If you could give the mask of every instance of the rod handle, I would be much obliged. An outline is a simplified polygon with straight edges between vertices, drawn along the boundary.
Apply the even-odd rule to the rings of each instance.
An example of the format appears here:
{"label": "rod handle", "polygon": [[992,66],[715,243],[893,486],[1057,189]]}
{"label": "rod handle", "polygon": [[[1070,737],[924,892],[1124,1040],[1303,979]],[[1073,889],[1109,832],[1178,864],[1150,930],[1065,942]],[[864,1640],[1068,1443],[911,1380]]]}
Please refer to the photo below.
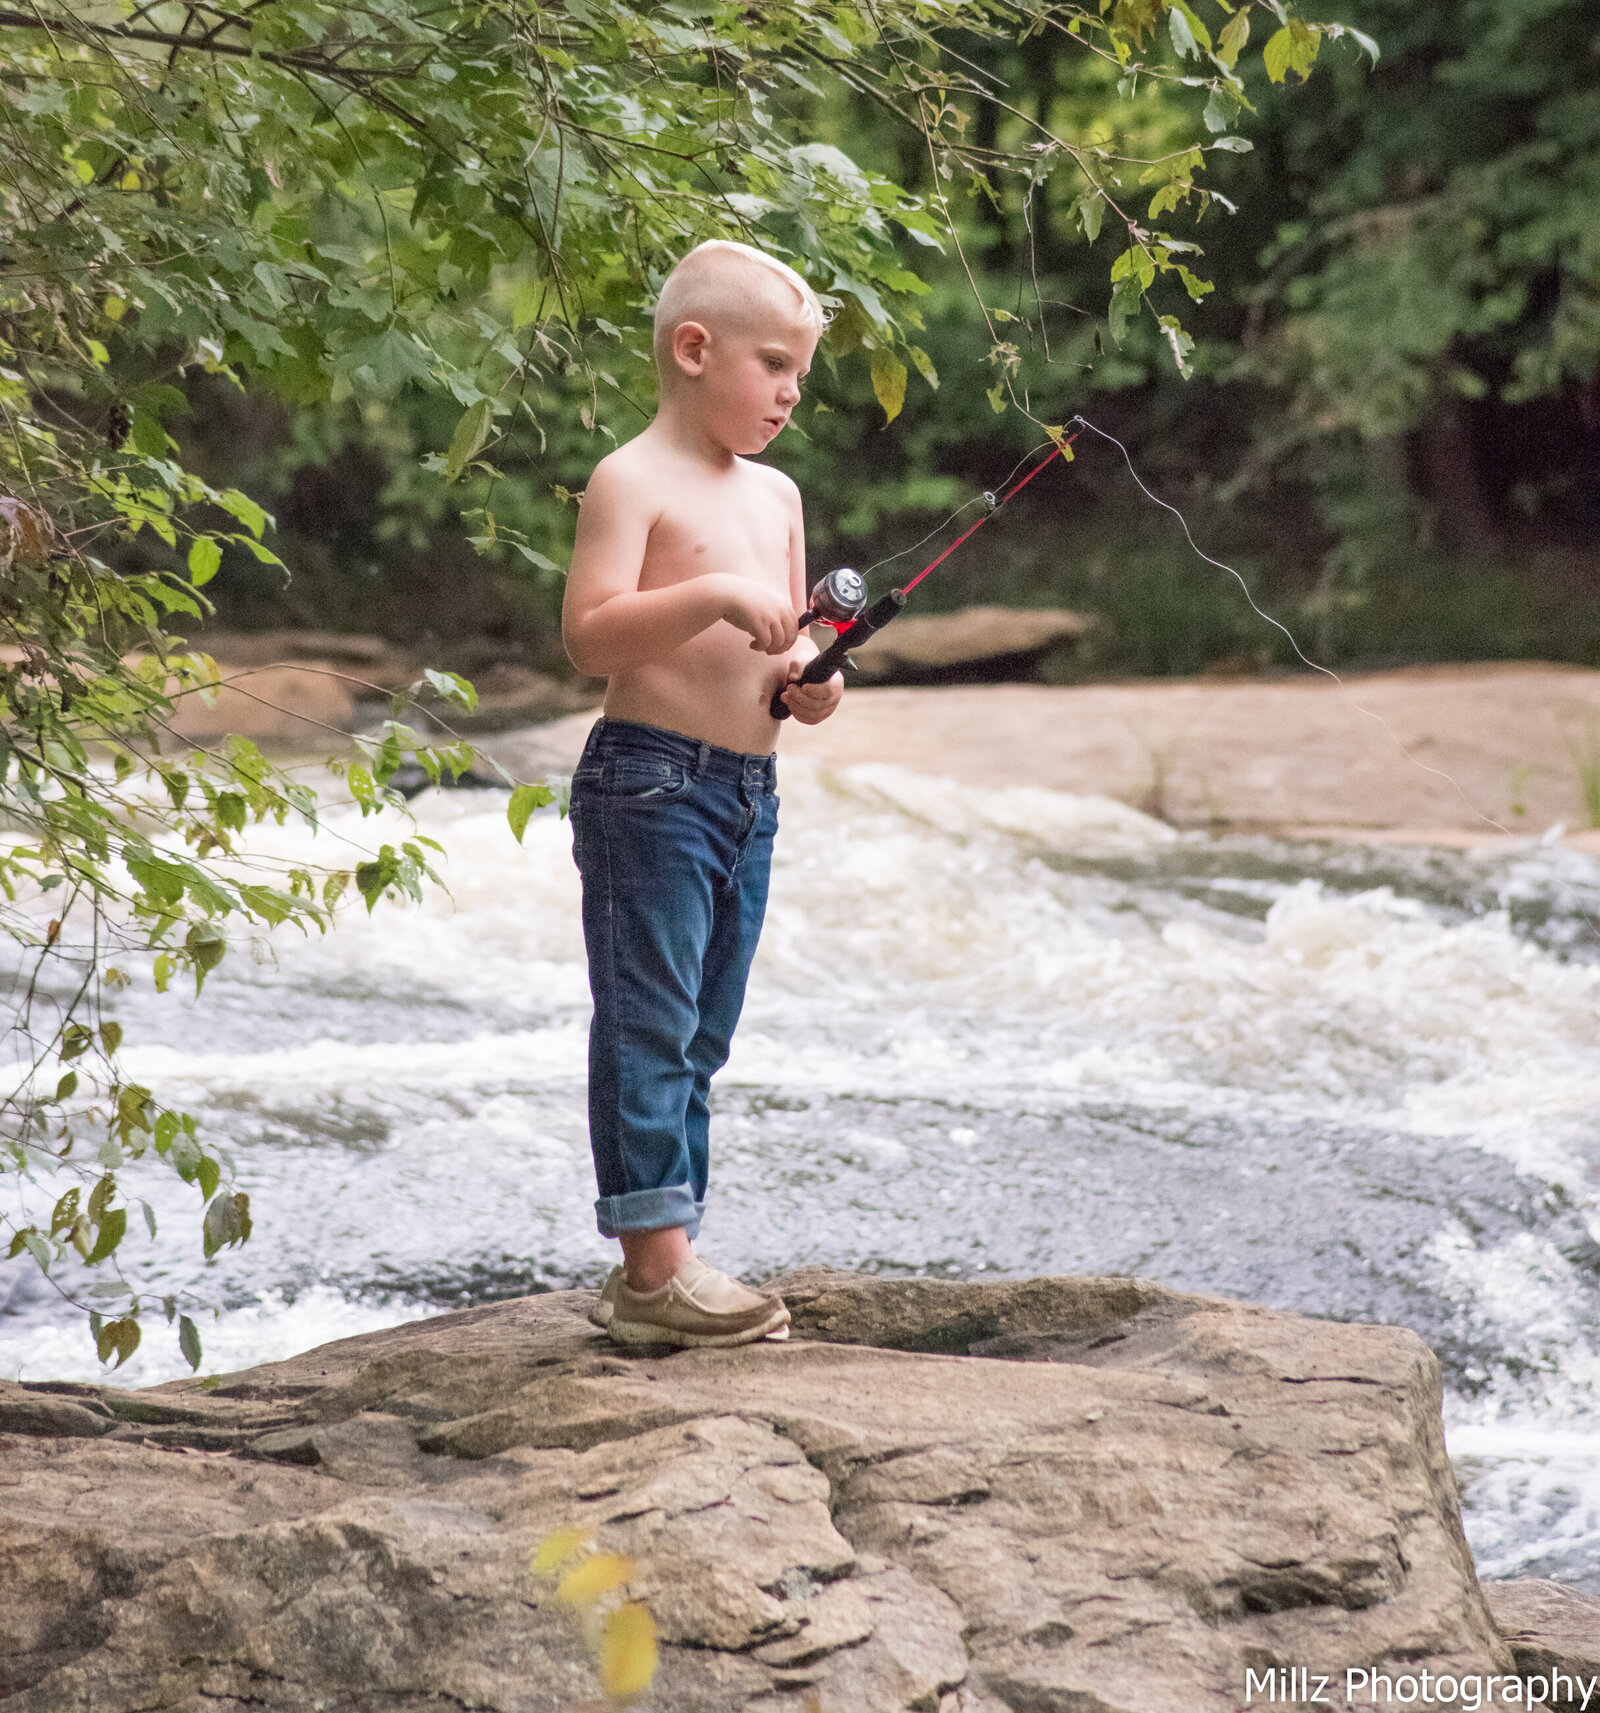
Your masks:
{"label": "rod handle", "polygon": [[[896,617],[905,603],[905,594],[897,589],[889,592],[858,618],[804,668],[798,682],[808,684],[824,683],[848,664],[848,652],[865,642]],[[778,721],[790,717],[791,711],[781,698],[791,684],[787,682],[774,692],[769,705],[770,716]]]}

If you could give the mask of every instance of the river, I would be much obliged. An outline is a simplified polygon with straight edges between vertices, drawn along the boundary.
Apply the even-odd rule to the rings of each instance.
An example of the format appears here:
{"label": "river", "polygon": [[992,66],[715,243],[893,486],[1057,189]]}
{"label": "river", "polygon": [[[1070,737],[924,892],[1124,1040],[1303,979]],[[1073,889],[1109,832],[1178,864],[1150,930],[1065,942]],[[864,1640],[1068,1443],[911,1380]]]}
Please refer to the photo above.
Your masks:
{"label": "river", "polygon": [[[1556,844],[1478,855],[1179,833],[1109,801],[1020,788],[976,790],[876,765],[837,773],[787,764],[773,902],[734,1056],[717,1089],[711,1200],[700,1246],[716,1263],[753,1277],[808,1263],[944,1276],[1122,1271],[1328,1317],[1399,1322],[1427,1338],[1446,1369],[1448,1431],[1483,1575],[1554,1575],[1600,1591],[1600,936],[1600,869]],[[142,1278],[206,1297],[204,1369],[220,1371],[448,1307],[602,1278],[611,1254],[593,1230],[582,1086],[587,995],[567,826],[540,813],[518,848],[496,793],[432,792],[413,806],[421,829],[447,845],[450,898],[350,915],[328,938],[281,936],[271,957],[232,952],[197,1003],[138,984],[119,1000],[130,1072],[198,1115],[254,1200],[254,1240],[202,1265],[195,1193],[161,1172],[129,1176],[160,1218],[159,1237],[128,1239]],[[97,1378],[86,1334],[23,1262],[0,1264],[0,1375]],[[140,1385],[187,1371],[159,1318],[119,1381]],[[256,844],[279,854],[311,854],[301,833],[271,829]],[[375,843],[375,829],[333,813],[318,846],[345,834]]]}

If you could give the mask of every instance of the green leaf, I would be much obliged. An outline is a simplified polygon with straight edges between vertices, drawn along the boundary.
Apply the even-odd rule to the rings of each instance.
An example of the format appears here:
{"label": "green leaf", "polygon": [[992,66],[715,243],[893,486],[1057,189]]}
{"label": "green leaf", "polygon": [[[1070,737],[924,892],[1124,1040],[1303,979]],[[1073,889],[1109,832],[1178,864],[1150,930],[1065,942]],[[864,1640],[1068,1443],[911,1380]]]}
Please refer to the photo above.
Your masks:
{"label": "green leaf", "polygon": [[1210,53],[1212,42],[1208,29],[1193,10],[1182,0],[1172,0],[1171,9],[1168,15],[1169,27],[1174,48],[1180,58],[1196,58],[1203,52]]}
{"label": "green leaf", "polygon": [[1237,136],[1223,136],[1215,139],[1211,146],[1224,151],[1241,153],[1250,152],[1253,148],[1253,144],[1247,139]]}
{"label": "green leaf", "polygon": [[104,1364],[115,1354],[118,1369],[134,1354],[140,1343],[141,1331],[138,1321],[130,1316],[100,1325],[96,1333],[96,1343],[99,1360]]}
{"label": "green leaf", "polygon": [[244,526],[253,538],[260,539],[271,518],[258,503],[238,489],[228,489],[209,497]]}
{"label": "green leaf", "polygon": [[192,1371],[198,1369],[203,1355],[201,1339],[194,1322],[186,1315],[180,1315],[178,1323],[180,1352],[188,1363]]}
{"label": "green leaf", "polygon": [[879,348],[872,351],[870,362],[871,379],[874,395],[885,414],[886,424],[891,423],[902,412],[908,376],[907,365],[889,351]]}
{"label": "green leaf", "polygon": [[117,1248],[125,1234],[127,1222],[126,1209],[109,1209],[100,1219],[95,1244],[85,1258],[86,1265],[94,1266],[109,1258]]}
{"label": "green leaf", "polygon": [[1227,131],[1240,109],[1240,103],[1220,85],[1212,89],[1203,112],[1203,121],[1209,132],[1220,133]]}
{"label": "green leaf", "polygon": [[210,922],[200,922],[191,927],[185,938],[185,948],[189,952],[196,981],[196,995],[201,991],[206,975],[221,962],[227,951],[227,941],[221,930]]}
{"label": "green leaf", "polygon": [[493,402],[484,397],[466,411],[458,422],[450,443],[443,467],[447,481],[456,482],[484,445],[493,423]]}
{"label": "green leaf", "polygon": [[218,1161],[208,1155],[203,1155],[199,1161],[196,1170],[197,1179],[203,1199],[209,1200],[218,1190],[221,1180],[221,1167]]}
{"label": "green leaf", "polygon": [[1140,310],[1141,292],[1137,279],[1132,277],[1125,277],[1114,287],[1108,310],[1108,328],[1114,344],[1121,346],[1127,321],[1138,316]]}
{"label": "green leaf", "polygon": [[522,842],[528,821],[535,810],[548,805],[554,801],[554,793],[546,786],[522,784],[516,787],[512,792],[507,812],[508,821],[518,844]]}
{"label": "green leaf", "polygon": [[432,379],[433,361],[431,353],[414,338],[392,328],[350,347],[340,360],[340,365],[385,393],[395,392],[408,382],[427,382]]}
{"label": "green leaf", "polygon": [[195,586],[202,586],[215,576],[222,563],[222,551],[218,542],[212,537],[198,537],[191,544],[187,558],[192,581]]}
{"label": "green leaf", "polygon": [[1250,32],[1249,7],[1241,7],[1223,28],[1218,39],[1217,58],[1231,71],[1235,66],[1239,55],[1248,42]]}
{"label": "green leaf", "polygon": [[1191,377],[1192,370],[1189,360],[1194,348],[1194,340],[1183,329],[1175,317],[1163,315],[1158,319],[1178,371],[1186,379]]}
{"label": "green leaf", "polygon": [[247,1241],[251,1233],[248,1196],[240,1192],[221,1191],[208,1202],[203,1222],[203,1247],[206,1258],[210,1259],[222,1248]]}
{"label": "green leaf", "polygon": [[163,459],[175,448],[175,443],[162,427],[157,418],[143,410],[136,410],[132,416],[129,442],[133,448],[145,457]]}
{"label": "green leaf", "polygon": [[1097,191],[1092,191],[1079,198],[1076,207],[1082,228],[1088,241],[1092,244],[1100,233],[1105,204],[1103,196]]}
{"label": "green leaf", "polygon": [[1152,199],[1148,211],[1148,217],[1153,221],[1164,213],[1177,208],[1189,190],[1189,186],[1181,181],[1172,181],[1160,188]]}
{"label": "green leaf", "polygon": [[475,710],[478,704],[478,693],[470,681],[458,674],[426,669],[423,677],[441,696],[469,711]]}
{"label": "green leaf", "polygon": [[1297,18],[1291,18],[1285,27],[1276,32],[1268,41],[1264,50],[1264,61],[1270,80],[1281,83],[1292,69],[1303,82],[1308,77],[1317,57],[1321,39],[1320,27],[1306,24]]}
{"label": "green leaf", "polygon": [[524,543],[512,541],[505,541],[517,554],[543,571],[560,574],[561,568],[556,562]]}
{"label": "green leaf", "polygon": [[1374,66],[1379,62],[1379,47],[1375,40],[1369,35],[1349,25],[1334,23],[1321,26],[1330,38],[1338,39],[1348,36],[1355,41],[1362,50],[1366,52]]}
{"label": "green leaf", "polygon": [[358,865],[355,871],[356,884],[365,901],[370,914],[387,889],[398,879],[400,872],[400,859],[392,846],[386,844],[381,847],[377,857],[371,861]]}

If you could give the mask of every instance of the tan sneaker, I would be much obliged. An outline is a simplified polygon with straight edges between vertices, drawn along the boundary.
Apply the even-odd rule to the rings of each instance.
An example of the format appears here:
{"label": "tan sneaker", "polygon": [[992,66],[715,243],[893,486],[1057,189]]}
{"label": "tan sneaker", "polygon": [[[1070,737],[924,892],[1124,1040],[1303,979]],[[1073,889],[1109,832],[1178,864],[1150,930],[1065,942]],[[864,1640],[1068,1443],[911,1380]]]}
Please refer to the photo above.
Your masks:
{"label": "tan sneaker", "polygon": [[613,1268],[602,1288],[599,1299],[589,1312],[588,1319],[594,1325],[603,1329],[607,1327],[614,1314],[616,1291],[623,1278],[623,1270],[620,1265]]}
{"label": "tan sneaker", "polygon": [[790,1313],[778,1295],[753,1291],[691,1254],[672,1279],[653,1293],[636,1292],[620,1277],[613,1298],[614,1311],[605,1329],[612,1340],[624,1344],[672,1344],[691,1347],[720,1347],[788,1337]]}

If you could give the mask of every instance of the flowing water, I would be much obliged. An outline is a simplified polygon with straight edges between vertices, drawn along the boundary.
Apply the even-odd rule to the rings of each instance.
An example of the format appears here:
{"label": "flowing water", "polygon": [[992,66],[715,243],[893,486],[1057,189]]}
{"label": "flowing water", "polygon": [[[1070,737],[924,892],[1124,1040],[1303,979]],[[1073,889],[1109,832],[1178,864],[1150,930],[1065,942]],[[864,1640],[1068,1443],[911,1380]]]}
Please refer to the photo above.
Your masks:
{"label": "flowing water", "polygon": [[[1476,857],[1176,833],[1117,804],[1030,789],[974,790],[880,766],[832,774],[788,764],[772,907],[734,1057],[716,1092],[712,1202],[700,1243],[716,1262],[755,1277],[804,1263],[948,1276],[1121,1271],[1336,1318],[1389,1320],[1418,1330],[1445,1364],[1449,1431],[1484,1575],[1548,1574],[1600,1589],[1600,869],[1556,845]],[[120,1000],[131,1071],[229,1147],[257,1218],[253,1242],[200,1264],[195,1195],[163,1171],[139,1174],[161,1235],[129,1237],[130,1262],[165,1289],[194,1289],[221,1311],[202,1320],[208,1370],[222,1370],[446,1307],[600,1278],[611,1256],[593,1228],[582,1091],[587,995],[567,827],[549,811],[514,845],[497,794],[428,793],[414,807],[421,827],[447,844],[452,898],[350,918],[327,939],[283,941],[269,964],[231,954],[197,1004],[138,985]],[[0,1375],[88,1378],[99,1373],[81,1327],[20,1261],[0,1266]],[[186,1371],[159,1321],[120,1379],[138,1385]],[[275,831],[262,845],[299,854],[302,835]]]}

